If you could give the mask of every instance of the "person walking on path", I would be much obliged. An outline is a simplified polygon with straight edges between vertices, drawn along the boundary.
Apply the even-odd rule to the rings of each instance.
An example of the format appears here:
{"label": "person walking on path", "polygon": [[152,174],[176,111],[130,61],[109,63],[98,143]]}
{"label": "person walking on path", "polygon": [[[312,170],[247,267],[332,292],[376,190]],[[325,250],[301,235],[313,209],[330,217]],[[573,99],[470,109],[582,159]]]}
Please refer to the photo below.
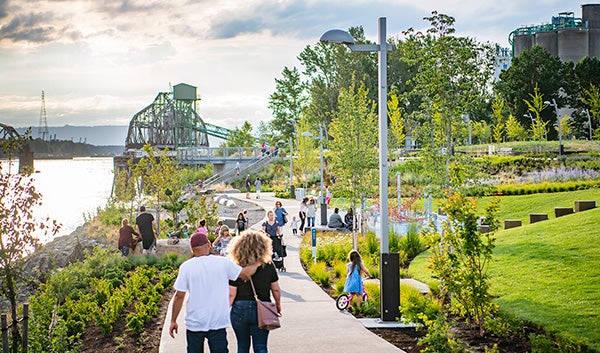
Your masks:
{"label": "person walking on path", "polygon": [[274,211],[276,219],[281,227],[285,226],[287,222],[287,217],[288,213],[286,209],[282,207],[282,205],[281,201],[276,201],[275,203],[275,207]]}
{"label": "person walking on path", "polygon": [[301,202],[300,205],[299,212],[300,224],[299,228],[301,236],[304,232],[304,230],[305,222],[307,217],[307,213],[308,205],[307,206],[308,201],[308,197],[304,197]]}
{"label": "person walking on path", "polygon": [[262,184],[260,179],[258,176],[255,181],[256,197],[256,199],[260,199],[261,187]]}
{"label": "person walking on path", "polygon": [[292,221],[291,219],[290,227],[294,236],[298,236],[298,223],[299,223],[296,217],[297,216],[292,216]]}
{"label": "person walking on path", "polygon": [[310,199],[307,205],[307,228],[311,228],[316,226],[315,220],[316,214],[316,203],[314,198],[310,198]]}
{"label": "person walking on path", "polygon": [[181,264],[177,278],[173,286],[176,291],[173,301],[171,320],[169,331],[170,335],[173,339],[178,332],[177,318],[182,308],[186,292],[189,293],[187,302],[185,319],[187,348],[187,353],[197,353],[204,352],[204,342],[207,338],[211,353],[223,353],[228,352],[226,329],[230,324],[229,315],[229,291],[228,280],[247,279],[254,274],[262,262],[257,261],[242,268],[226,257],[209,255],[210,243],[205,233],[195,232],[190,239],[190,245],[193,257]]}
{"label": "person walking on path", "polygon": [[247,199],[250,199],[250,194],[251,186],[250,175],[248,174],[245,180],[246,196]]}
{"label": "person walking on path", "polygon": [[329,206],[333,196],[332,197],[332,193],[330,188],[329,185],[326,189],[326,202],[327,206]]}
{"label": "person walking on path", "polygon": [[154,216],[151,214],[146,212],[145,206],[140,206],[140,214],[136,218],[136,224],[141,235],[143,247],[142,252],[143,254],[147,254],[156,242],[156,240],[159,234],[158,233],[157,225]]}
{"label": "person walking on path", "polygon": [[236,234],[240,234],[248,228],[248,223],[243,213],[244,212],[239,212],[236,221]]}
{"label": "person walking on path", "polygon": [[[122,256],[128,256],[131,251],[132,253],[138,243],[141,239],[139,233],[135,231],[131,225],[130,226],[127,218],[122,219],[122,226],[119,230],[118,247],[121,251]],[[133,235],[137,236],[134,240]]]}
{"label": "person walking on path", "polygon": [[364,290],[363,285],[362,277],[362,273],[365,273],[368,277],[372,276],[362,262],[360,254],[355,250],[351,250],[348,255],[349,262],[347,265],[347,275],[346,280],[344,286],[344,292],[356,294],[353,296],[357,298],[356,305],[360,307],[362,300],[362,295]]}
{"label": "person walking on path", "polygon": [[263,263],[251,278],[252,283],[240,280],[230,281],[230,301],[232,305],[230,315],[231,324],[236,336],[238,346],[237,353],[249,353],[251,344],[255,353],[267,353],[267,343],[269,331],[258,328],[257,306],[252,287],[254,285],[258,300],[271,302],[271,293],[278,312],[281,313],[281,292],[276,269],[271,261],[272,251],[271,239],[261,232],[253,231],[248,231],[235,238],[230,245],[229,253],[233,261],[239,265],[243,266],[257,262]]}

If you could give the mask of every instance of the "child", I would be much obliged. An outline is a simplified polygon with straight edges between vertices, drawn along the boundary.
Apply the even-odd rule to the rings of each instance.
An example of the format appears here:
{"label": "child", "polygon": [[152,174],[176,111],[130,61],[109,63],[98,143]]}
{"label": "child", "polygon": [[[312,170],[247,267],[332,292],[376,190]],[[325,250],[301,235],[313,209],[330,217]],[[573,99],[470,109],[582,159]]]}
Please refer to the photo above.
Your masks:
{"label": "child", "polygon": [[217,238],[215,239],[214,244],[216,245],[219,255],[224,256],[226,255],[226,249],[228,245],[232,238],[227,225],[222,225],[220,228],[220,232]]}
{"label": "child", "polygon": [[206,234],[204,235],[208,236],[208,230],[206,226],[206,221],[207,220],[203,219],[199,221],[199,226],[196,231],[196,232]]}
{"label": "child", "polygon": [[215,237],[218,237],[220,233],[220,230],[224,223],[222,220],[219,220],[217,224],[217,226],[215,230]]}
{"label": "child", "polygon": [[357,298],[357,307],[360,307],[362,301],[363,287],[363,283],[361,273],[365,273],[368,277],[372,276],[362,262],[360,254],[355,250],[351,250],[348,256],[349,262],[347,265],[347,275],[344,287],[344,292],[353,293],[355,298]]}
{"label": "child", "polygon": [[290,224],[290,226],[293,232],[293,235],[297,236],[298,234],[298,226],[299,222],[296,218],[296,216],[292,216],[292,220]]}

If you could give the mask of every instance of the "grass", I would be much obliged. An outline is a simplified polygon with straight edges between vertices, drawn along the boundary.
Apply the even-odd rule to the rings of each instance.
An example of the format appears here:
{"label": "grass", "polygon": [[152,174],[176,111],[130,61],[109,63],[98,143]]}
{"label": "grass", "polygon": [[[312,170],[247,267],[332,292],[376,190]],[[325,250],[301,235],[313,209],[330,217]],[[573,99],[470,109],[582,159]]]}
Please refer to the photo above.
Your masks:
{"label": "grass", "polygon": [[[597,200],[597,205],[600,198],[600,189],[596,188],[592,189],[566,192],[536,194],[502,197],[500,205],[500,211],[497,218],[502,222],[506,219],[521,219],[523,224],[529,224],[529,213],[544,213],[548,214],[549,218],[554,218],[554,207],[574,207],[574,201],[579,200]],[[478,199],[477,212],[483,216],[485,207],[490,203],[493,197],[483,197]]]}
{"label": "grass", "polygon": [[[491,293],[496,296],[500,309],[541,326],[560,335],[583,341],[596,350],[600,350],[600,224],[600,208],[499,232],[490,269],[491,283]],[[435,283],[426,269],[426,253],[423,253],[412,262],[408,273],[427,283]],[[527,212],[540,212],[533,209],[546,209],[550,203],[543,199],[530,199],[531,205]],[[569,194],[577,194],[574,199],[599,199],[589,195],[590,190],[586,196],[576,192],[564,194],[562,200],[566,199]],[[516,215],[516,211],[520,206],[506,202],[507,208]],[[554,199],[555,194],[544,194],[544,196]],[[512,213],[508,213],[509,217],[514,217]]]}

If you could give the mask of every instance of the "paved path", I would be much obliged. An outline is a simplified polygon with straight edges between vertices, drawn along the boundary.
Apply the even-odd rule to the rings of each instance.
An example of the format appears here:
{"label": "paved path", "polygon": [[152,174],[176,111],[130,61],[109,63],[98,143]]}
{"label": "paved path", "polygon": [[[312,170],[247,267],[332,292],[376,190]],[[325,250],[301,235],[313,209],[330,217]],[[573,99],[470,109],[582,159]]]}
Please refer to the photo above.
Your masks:
{"label": "paved path", "polygon": [[[293,236],[290,227],[286,226],[283,231],[288,255],[285,259],[286,273],[278,272],[282,291],[282,328],[272,331],[269,336],[269,352],[302,353],[335,352],[355,353],[372,352],[382,353],[403,351],[367,330],[362,323],[348,313],[337,310],[333,299],[311,280],[302,267],[299,260],[299,251],[300,237]],[[169,336],[168,331],[171,315],[170,305],[163,328],[159,353],[186,352],[184,317],[185,307],[178,317],[179,333],[174,340]],[[273,208],[276,200],[280,200],[290,215],[298,215],[299,201],[284,199],[276,199],[272,193],[262,193],[260,200],[250,199],[267,210]],[[232,330],[228,329],[229,352],[237,352],[236,339]],[[246,200],[243,193],[230,195],[230,196]],[[261,222],[250,227],[259,230]]]}

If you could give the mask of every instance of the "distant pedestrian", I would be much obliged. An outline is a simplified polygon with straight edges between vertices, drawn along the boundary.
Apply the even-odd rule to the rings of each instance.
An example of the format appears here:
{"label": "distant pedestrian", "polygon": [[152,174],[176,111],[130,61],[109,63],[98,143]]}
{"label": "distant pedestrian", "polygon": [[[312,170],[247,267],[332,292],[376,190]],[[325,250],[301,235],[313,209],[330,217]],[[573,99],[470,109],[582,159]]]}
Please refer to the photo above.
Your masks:
{"label": "distant pedestrian", "polygon": [[301,234],[305,233],[304,232],[306,219],[307,219],[308,201],[308,197],[304,197],[301,202],[299,210],[300,225],[299,228]]}
{"label": "distant pedestrian", "polygon": [[243,213],[244,212],[240,212],[237,217],[236,222],[236,228],[238,236],[240,234],[247,229],[248,225],[247,221]]}
{"label": "distant pedestrian", "polygon": [[297,236],[298,234],[298,228],[299,222],[296,217],[297,216],[292,216],[292,221],[290,222],[290,226],[292,230],[293,234]]}
{"label": "distant pedestrian", "polygon": [[274,211],[276,219],[281,226],[282,228],[287,222],[287,217],[288,213],[286,209],[282,207],[282,203],[280,201],[276,201]]}
{"label": "distant pedestrian", "polygon": [[136,224],[138,228],[140,234],[142,238],[142,254],[155,251],[156,247],[156,241],[158,234],[157,224],[153,215],[146,212],[145,206],[140,206],[140,214],[136,218]]}
{"label": "distant pedestrian", "polygon": [[199,225],[197,229],[196,228],[196,232],[201,233],[202,233],[208,236],[208,229],[206,226],[206,221],[205,219],[201,219],[199,222]]}
{"label": "distant pedestrian", "polygon": [[305,228],[311,228],[316,226],[315,222],[316,212],[316,203],[314,198],[310,198],[310,199],[307,205],[307,227]]}
{"label": "distant pedestrian", "polygon": [[[131,225],[130,226],[127,218],[122,219],[122,226],[119,230],[118,247],[121,251],[122,256],[128,256],[130,252],[134,251],[137,244],[141,239],[140,234],[135,231]],[[133,235],[136,235],[136,238],[133,238]]]}
{"label": "distant pedestrian", "polygon": [[326,189],[326,193],[325,198],[326,196],[326,203],[328,207],[330,203],[332,198],[332,193],[330,187],[327,187]]}
{"label": "distant pedestrian", "polygon": [[241,170],[240,163],[238,160],[236,163],[235,172],[236,170],[236,175],[239,175]]}
{"label": "distant pedestrian", "polygon": [[260,199],[261,188],[262,184],[260,179],[258,176],[255,181],[256,197],[256,199]]}
{"label": "distant pedestrian", "polygon": [[251,175],[247,175],[246,179],[245,179],[246,197],[248,200],[250,197],[251,183],[250,176]]}

